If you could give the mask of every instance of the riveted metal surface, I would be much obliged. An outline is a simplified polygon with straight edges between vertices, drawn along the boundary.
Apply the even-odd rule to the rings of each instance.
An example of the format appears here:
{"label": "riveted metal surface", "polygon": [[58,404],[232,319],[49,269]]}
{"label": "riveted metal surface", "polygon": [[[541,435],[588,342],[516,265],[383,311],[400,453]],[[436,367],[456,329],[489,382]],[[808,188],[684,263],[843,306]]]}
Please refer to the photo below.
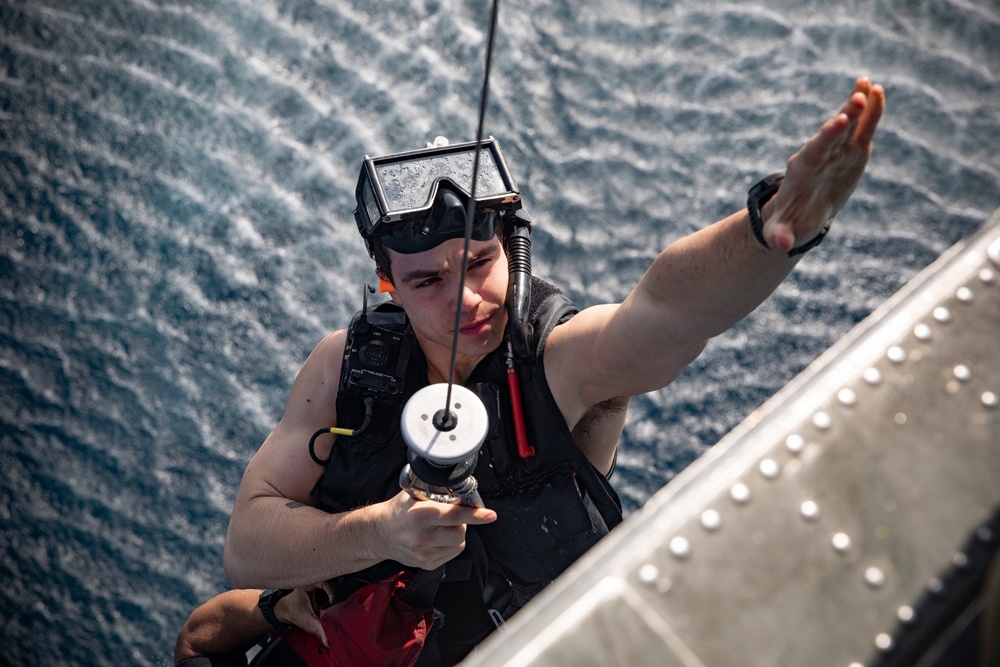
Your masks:
{"label": "riveted metal surface", "polygon": [[972,567],[962,548],[971,534],[974,543],[996,540],[984,524],[1000,506],[1000,273],[1000,210],[972,238],[950,250],[683,473],[513,619],[501,635],[487,641],[467,665],[830,665],[871,664],[896,651],[900,634],[920,620],[922,598],[947,595],[953,573]]}

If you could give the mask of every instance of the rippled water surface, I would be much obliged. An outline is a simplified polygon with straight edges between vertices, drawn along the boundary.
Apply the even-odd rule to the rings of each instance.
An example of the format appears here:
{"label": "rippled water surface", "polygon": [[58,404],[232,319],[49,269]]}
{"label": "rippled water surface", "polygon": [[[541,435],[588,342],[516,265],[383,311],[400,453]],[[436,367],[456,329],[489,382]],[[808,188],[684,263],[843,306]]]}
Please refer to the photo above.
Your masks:
{"label": "rippled water surface", "polygon": [[[489,7],[484,1],[353,2],[328,0],[161,2],[154,0],[0,0],[0,550],[0,618],[7,665],[168,664],[177,630],[192,607],[227,586],[220,558],[229,511],[244,466],[279,416],[296,369],[324,333],[346,324],[372,271],[352,222],[353,190],[362,156],[419,147],[438,134],[463,141],[474,137]],[[535,270],[585,305],[622,299],[659,248],[739,207],[751,182],[777,168],[845,97],[856,74],[867,73],[886,85],[889,104],[870,170],[829,236],[764,307],[714,344],[671,388],[635,400],[614,480],[632,510],[950,245],[971,233],[1000,202],[1000,9],[994,0],[862,0],[821,3],[601,0],[550,2],[503,2],[486,130],[501,140],[534,222]]]}

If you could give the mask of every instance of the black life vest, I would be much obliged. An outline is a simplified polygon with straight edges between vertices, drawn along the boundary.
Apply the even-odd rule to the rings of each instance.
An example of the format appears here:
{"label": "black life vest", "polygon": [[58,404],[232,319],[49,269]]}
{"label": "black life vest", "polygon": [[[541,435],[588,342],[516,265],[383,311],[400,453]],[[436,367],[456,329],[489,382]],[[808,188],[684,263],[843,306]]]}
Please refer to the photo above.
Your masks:
{"label": "black life vest", "polygon": [[[537,279],[532,280],[533,359],[519,366],[526,432],[536,454],[522,459],[516,449],[505,363],[505,344],[483,358],[464,384],[482,399],[489,414],[489,429],[474,472],[484,504],[497,512],[498,519],[489,525],[468,526],[466,551],[448,564],[433,606],[446,619],[437,637],[442,665],[459,661],[500,622],[510,617],[622,520],[620,500],[606,478],[593,467],[575,442],[548,387],[541,362],[545,342],[552,329],[578,312],[575,306],[554,287]],[[402,309],[388,302],[356,315],[349,330],[337,402],[338,427],[355,428],[368,421],[360,435],[338,437],[325,472],[311,493],[319,507],[330,512],[346,511],[391,498],[399,492],[399,475],[406,461],[407,447],[399,430],[400,413],[408,397],[428,384],[426,361]],[[342,584],[344,597],[364,583],[381,579],[401,569],[398,563],[384,563],[347,577]]]}

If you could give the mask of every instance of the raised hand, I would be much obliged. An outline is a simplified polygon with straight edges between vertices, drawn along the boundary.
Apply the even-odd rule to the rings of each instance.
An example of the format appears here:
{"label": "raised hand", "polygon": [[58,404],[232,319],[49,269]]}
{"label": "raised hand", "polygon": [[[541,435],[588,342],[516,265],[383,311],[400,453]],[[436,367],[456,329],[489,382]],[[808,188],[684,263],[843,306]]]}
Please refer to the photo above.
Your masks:
{"label": "raised hand", "polygon": [[776,195],[764,208],[764,237],[769,247],[785,252],[812,239],[824,229],[848,199],[863,174],[871,152],[873,138],[885,107],[885,95],[882,86],[872,84],[868,77],[859,77],[849,98],[835,115],[824,123],[815,135],[808,140],[801,149],[789,158],[785,177]]}

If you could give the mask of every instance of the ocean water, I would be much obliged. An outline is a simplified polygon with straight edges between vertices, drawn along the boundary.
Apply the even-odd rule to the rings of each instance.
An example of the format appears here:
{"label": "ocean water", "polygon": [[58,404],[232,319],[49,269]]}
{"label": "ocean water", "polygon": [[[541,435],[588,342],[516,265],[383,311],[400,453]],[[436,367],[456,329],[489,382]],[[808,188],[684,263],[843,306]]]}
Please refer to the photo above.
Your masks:
{"label": "ocean water", "polygon": [[[193,607],[227,586],[220,559],[228,517],[243,468],[278,418],[297,368],[324,334],[346,324],[373,272],[353,223],[353,190],[362,156],[420,147],[439,134],[456,141],[474,138],[489,10],[485,0],[265,0],[0,0],[0,639],[0,665],[168,665],[177,631]],[[634,400],[614,481],[631,511],[947,248],[969,234],[1000,204],[1000,5],[994,0],[869,0],[716,2],[700,0],[503,1],[486,130],[500,139],[534,222],[535,272],[561,286],[582,306],[622,299],[660,248],[742,206],[749,185],[782,163],[842,103],[858,73],[885,84],[889,104],[868,173],[828,237],[763,307],[718,340],[669,388]]]}

